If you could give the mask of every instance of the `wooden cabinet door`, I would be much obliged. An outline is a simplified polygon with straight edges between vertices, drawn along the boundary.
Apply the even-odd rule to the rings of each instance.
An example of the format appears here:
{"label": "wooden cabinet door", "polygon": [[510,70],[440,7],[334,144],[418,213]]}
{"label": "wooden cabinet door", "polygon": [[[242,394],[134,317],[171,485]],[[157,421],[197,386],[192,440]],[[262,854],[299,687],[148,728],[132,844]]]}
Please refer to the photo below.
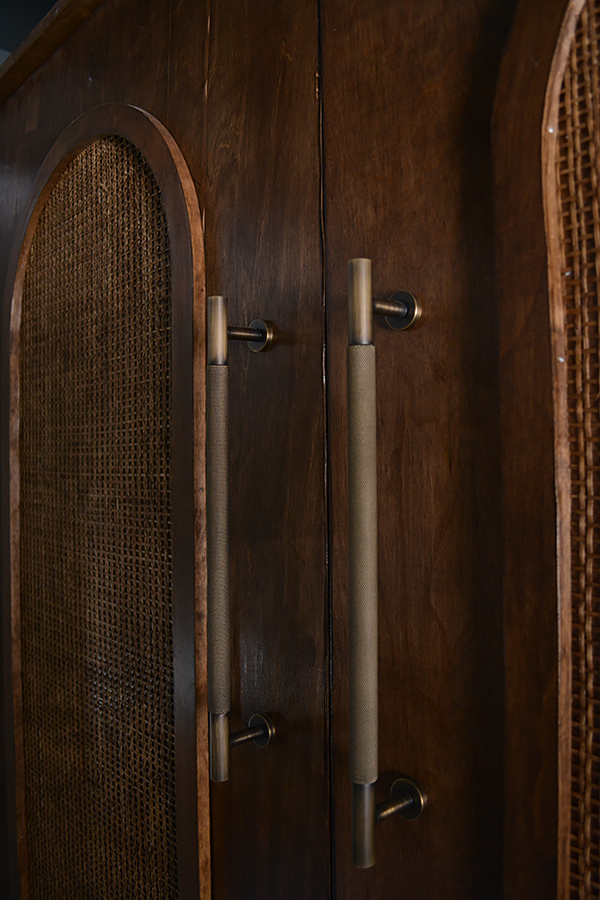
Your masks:
{"label": "wooden cabinet door", "polygon": [[[333,647],[333,783],[337,897],[496,898],[502,895],[503,727],[503,621],[497,296],[495,283],[490,138],[491,113],[500,60],[515,3],[369,2],[351,7],[336,0],[322,3],[325,238],[331,500]],[[346,397],[347,260],[354,257],[372,258],[374,296],[386,298],[395,290],[410,290],[422,297],[423,317],[415,330],[395,333],[376,321],[379,538],[379,800],[384,800],[394,778],[406,773],[422,784],[429,795],[429,805],[421,819],[409,823],[398,816],[377,826],[377,860],[373,869],[355,870],[350,863],[348,761]]]}
{"label": "wooden cabinet door", "polygon": [[[231,781],[212,787],[212,840],[215,897],[462,898],[502,896],[503,723],[503,641],[498,334],[494,266],[490,125],[496,79],[514,2],[367,2],[359,5],[323,0],[319,3],[220,4],[212,10],[208,77],[206,215],[208,292],[228,295],[232,317],[241,325],[260,315],[274,321],[281,335],[272,353],[252,357],[243,346],[232,346],[232,586],[236,667],[235,728],[261,707],[281,717],[281,733],[269,749],[239,748],[233,752]],[[347,261],[354,257],[371,257],[376,296],[407,288],[423,297],[423,317],[418,329],[401,335],[376,324],[379,509],[379,601],[380,801],[398,774],[412,775],[428,790],[429,808],[418,823],[396,818],[378,826],[376,867],[361,872],[351,866],[348,758],[348,554],[346,440]]]}
{"label": "wooden cabinet door", "polygon": [[[244,326],[257,317],[274,321],[277,339],[271,352],[252,355],[242,343],[231,345],[231,588],[233,608],[233,731],[259,710],[273,715],[278,737],[268,749],[242,746],[232,752],[230,781],[210,786],[212,896],[216,899],[342,900],[499,898],[503,891],[504,644],[499,341],[492,202],[491,119],[498,69],[517,0],[365,0],[359,4],[330,0],[105,1],[33,75],[2,110],[2,122],[20,134],[24,187],[13,182],[2,207],[4,235],[9,232],[36,169],[59,133],[85,109],[107,103],[127,103],[147,109],[167,127],[183,153],[196,187],[204,226],[207,293],[228,296],[231,323]],[[402,335],[376,323],[379,532],[379,801],[399,774],[415,777],[427,790],[429,807],[417,823],[396,818],[377,826],[376,866],[360,871],[351,866],[348,758],[348,548],[346,442],[347,261],[357,257],[371,258],[376,297],[404,288],[422,297],[423,317],[417,329]],[[206,701],[199,681],[198,710]]]}
{"label": "wooden cabinet door", "polygon": [[206,212],[207,291],[228,297],[230,324],[246,326],[257,317],[273,321],[276,333],[273,350],[252,354],[244,343],[230,341],[230,529],[233,674],[232,731],[244,727],[254,712],[271,713],[278,733],[273,744],[263,750],[247,744],[231,750],[229,782],[211,784],[211,833],[213,896],[218,899],[279,897],[324,900],[330,896],[329,777],[329,662],[325,413],[318,78],[318,3],[258,2],[221,2],[212,8],[207,60],[206,143],[200,165],[206,176],[199,189]]}

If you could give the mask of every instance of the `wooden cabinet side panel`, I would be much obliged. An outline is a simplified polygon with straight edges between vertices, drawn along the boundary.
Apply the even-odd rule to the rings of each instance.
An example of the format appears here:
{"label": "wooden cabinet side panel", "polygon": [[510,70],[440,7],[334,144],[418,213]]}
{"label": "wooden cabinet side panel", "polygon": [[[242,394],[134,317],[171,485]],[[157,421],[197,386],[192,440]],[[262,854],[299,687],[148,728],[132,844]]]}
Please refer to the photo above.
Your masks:
{"label": "wooden cabinet side panel", "polygon": [[557,435],[562,435],[566,423],[558,421],[554,383],[553,346],[548,287],[548,261],[544,224],[542,150],[545,105],[552,63],[566,7],[580,5],[557,0],[551,3],[522,0],[502,65],[494,112],[494,156],[497,263],[500,302],[502,409],[502,457],[505,569],[504,573],[506,665],[505,831],[505,897],[514,899],[564,897],[558,860],[559,849],[564,843],[564,819],[560,807],[559,784],[562,780],[561,797],[568,788],[568,749],[558,742],[568,728],[559,678],[568,660],[560,648],[564,639],[558,591],[560,542],[557,529]]}

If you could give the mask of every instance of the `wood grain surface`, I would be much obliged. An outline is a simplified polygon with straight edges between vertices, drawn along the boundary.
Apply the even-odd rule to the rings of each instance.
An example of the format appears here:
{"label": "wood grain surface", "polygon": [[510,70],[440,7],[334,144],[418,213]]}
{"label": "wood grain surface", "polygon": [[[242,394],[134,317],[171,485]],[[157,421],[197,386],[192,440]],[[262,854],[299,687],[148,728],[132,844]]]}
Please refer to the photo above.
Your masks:
{"label": "wood grain surface", "polygon": [[240,727],[252,712],[262,709],[274,713],[280,733],[276,744],[263,753],[251,745],[235,750],[231,783],[213,789],[213,842],[216,896],[329,896],[329,860],[327,704],[328,645],[322,346],[322,272],[320,218],[319,127],[316,76],[318,32],[316,5],[213,3],[209,6],[180,2],[126,3],[106,2],[2,107],[1,159],[12,176],[0,198],[1,229],[8,240],[25,206],[36,170],[58,134],[85,109],[106,102],[125,102],[144,108],[166,124],[180,144],[196,184],[207,226],[208,289],[229,296],[232,320],[244,325],[257,315],[274,320],[279,336],[273,352],[255,357],[245,346],[232,346],[232,569],[236,654],[234,727]]}
{"label": "wood grain surface", "polygon": [[231,526],[234,681],[232,727],[243,727],[252,713],[263,710],[275,714],[279,733],[274,745],[262,751],[251,745],[232,750],[230,782],[211,787],[214,896],[226,898],[248,897],[325,898],[329,896],[328,743],[327,687],[328,665],[324,411],[318,105],[315,86],[318,44],[317,3],[258,2],[212,3],[207,72],[206,177],[206,250],[209,292],[228,296],[230,323],[244,326],[257,317],[273,320],[277,333],[273,351],[252,355],[244,344],[231,343],[229,356],[231,395]]}
{"label": "wood grain surface", "polygon": [[43,18],[26,39],[6,60],[0,68],[0,105],[24,83],[81,24],[87,20],[104,0],[59,0]]}
{"label": "wood grain surface", "polygon": [[[230,346],[232,585],[234,620],[234,730],[258,710],[274,714],[279,737],[266,751],[245,745],[232,751],[231,781],[210,788],[213,893],[218,900],[249,898],[498,900],[547,899],[556,888],[556,580],[555,563],[551,376],[539,167],[539,130],[545,85],[565,0],[522,0],[495,104],[496,236],[494,231],[491,120],[500,60],[518,0],[363,0],[296,0],[107,0],[9,95],[0,109],[0,283],[4,284],[17,222],[22,221],[38,169],[57,136],[81,113],[102,103],[128,103],[146,110],[164,124],[182,150],[198,195],[205,235],[207,291],[228,296],[232,324],[246,325],[257,316],[274,321],[277,343],[269,354],[251,354],[243,343]],[[410,774],[424,785],[431,801],[424,817],[414,824],[395,818],[378,826],[376,868],[358,872],[350,863],[348,749],[346,408],[347,260],[371,257],[376,296],[407,288],[423,297],[424,319],[412,333],[396,334],[377,323],[380,630],[380,801],[397,774]],[[2,309],[1,398],[3,597],[7,597],[8,376],[9,284]],[[4,722],[11,722],[10,622],[3,604]],[[14,797],[8,780],[10,827],[3,837],[15,860]],[[200,864],[204,898],[210,878],[206,854]],[[10,770],[13,738],[8,727],[4,742]],[[208,795],[201,811],[207,841]]]}
{"label": "wood grain surface", "polygon": [[[559,85],[551,74],[567,48],[557,44],[567,6],[574,15],[581,2],[522,0],[502,65],[494,113],[494,154],[498,272],[501,318],[501,340],[504,532],[505,556],[506,726],[505,771],[505,896],[519,900],[566,896],[569,787],[570,783],[569,734],[569,631],[561,611],[558,592],[559,577],[569,580],[569,567],[558,568],[559,553],[565,542],[557,527],[556,478],[569,478],[569,461],[560,445],[566,423],[553,394],[555,379],[548,284],[548,258],[544,223],[542,151],[545,101],[556,104]],[[561,524],[569,527],[570,509]]]}
{"label": "wood grain surface", "polygon": [[[503,647],[498,326],[494,263],[490,130],[493,99],[501,52],[513,12],[514,2],[353,3],[323,0],[323,66],[326,259],[334,656],[333,728],[334,742],[334,797],[337,897],[363,898],[499,898],[502,894]],[[396,818],[377,826],[377,861],[374,869],[357,871],[350,865],[347,686],[347,538],[345,369],[347,260],[361,256],[372,258],[374,295],[384,297],[401,288],[423,296],[423,320],[413,332],[394,333],[376,325],[378,411],[380,691],[380,801],[397,774],[409,774],[423,784],[429,795],[429,806],[421,820],[412,823]]]}

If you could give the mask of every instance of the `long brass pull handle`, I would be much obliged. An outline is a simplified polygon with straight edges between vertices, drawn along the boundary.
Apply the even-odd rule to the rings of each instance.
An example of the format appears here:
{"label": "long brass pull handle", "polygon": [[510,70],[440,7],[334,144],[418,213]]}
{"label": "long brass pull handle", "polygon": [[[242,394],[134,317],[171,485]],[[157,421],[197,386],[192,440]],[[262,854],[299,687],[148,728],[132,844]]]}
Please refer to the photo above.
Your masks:
{"label": "long brass pull handle", "polygon": [[246,340],[253,351],[267,349],[274,335],[270,324],[257,319],[249,328],[228,327],[227,302],[223,296],[208,297],[207,306],[206,464],[207,468],[207,634],[210,779],[216,782],[229,780],[229,748],[253,739],[260,746],[266,746],[274,736],[274,726],[265,714],[254,714],[247,729],[229,736],[229,715],[231,711],[231,636],[229,570],[229,395],[228,339]]}
{"label": "long brass pull handle", "polygon": [[372,301],[370,260],[358,259],[349,262],[349,296],[350,334],[347,355],[348,377],[348,443],[350,639],[350,775],[352,783],[352,834],[353,860],[357,866],[366,867],[374,863],[375,788],[378,775],[378,707],[377,554],[376,402],[375,387],[375,348],[372,343]]}
{"label": "long brass pull handle", "polygon": [[[363,869],[375,863],[375,823],[392,815],[389,804],[379,805],[376,812],[375,787],[378,776],[378,695],[377,554],[376,380],[375,351],[373,344],[373,313],[378,312],[391,318],[390,327],[403,330],[416,322],[420,314],[420,306],[414,295],[404,292],[393,295],[388,302],[373,301],[371,283],[371,260],[355,259],[349,262],[349,344],[347,354],[348,392],[348,483],[349,505],[349,635],[350,657],[350,776],[352,784],[352,851],[354,864]],[[414,817],[416,807],[411,796],[408,801],[395,804],[394,811]]]}

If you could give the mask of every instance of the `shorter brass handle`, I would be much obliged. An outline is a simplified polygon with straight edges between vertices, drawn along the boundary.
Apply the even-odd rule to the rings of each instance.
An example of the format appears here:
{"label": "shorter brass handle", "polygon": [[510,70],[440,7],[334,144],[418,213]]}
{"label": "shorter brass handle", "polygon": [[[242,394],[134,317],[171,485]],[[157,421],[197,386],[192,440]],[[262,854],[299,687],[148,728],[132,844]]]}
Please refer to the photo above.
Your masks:
{"label": "shorter brass handle", "polygon": [[273,738],[275,730],[270,720],[262,714],[253,715],[248,728],[229,736],[229,715],[231,711],[231,645],[229,564],[229,408],[228,339],[245,340],[252,351],[257,352],[268,349],[273,344],[273,324],[257,319],[246,328],[228,326],[227,302],[223,296],[208,297],[207,310],[207,431],[206,443],[207,467],[207,572],[208,578],[207,603],[208,686],[209,734],[209,768],[211,781],[222,782],[229,779],[229,748],[253,740],[265,747]]}
{"label": "shorter brass handle", "polygon": [[229,743],[230,748],[252,741],[257,746],[262,749],[269,745],[275,737],[275,727],[270,717],[265,714],[257,713],[250,717],[247,728],[230,734]]}

